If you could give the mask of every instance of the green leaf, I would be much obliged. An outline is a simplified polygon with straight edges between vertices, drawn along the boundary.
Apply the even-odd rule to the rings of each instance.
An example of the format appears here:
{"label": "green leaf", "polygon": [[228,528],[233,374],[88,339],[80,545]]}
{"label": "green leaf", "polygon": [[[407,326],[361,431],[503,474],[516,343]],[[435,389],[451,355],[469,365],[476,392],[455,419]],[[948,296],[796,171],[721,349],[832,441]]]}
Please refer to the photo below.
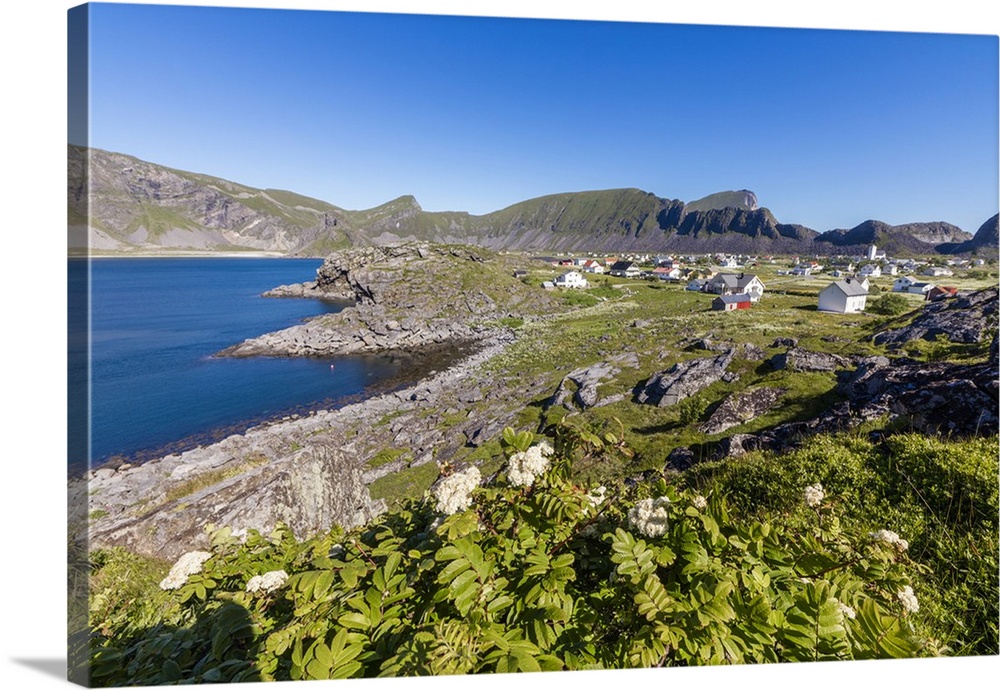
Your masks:
{"label": "green leaf", "polygon": [[181,668],[173,659],[168,659],[163,662],[162,669],[162,675],[165,680],[172,683],[179,681],[182,676]]}

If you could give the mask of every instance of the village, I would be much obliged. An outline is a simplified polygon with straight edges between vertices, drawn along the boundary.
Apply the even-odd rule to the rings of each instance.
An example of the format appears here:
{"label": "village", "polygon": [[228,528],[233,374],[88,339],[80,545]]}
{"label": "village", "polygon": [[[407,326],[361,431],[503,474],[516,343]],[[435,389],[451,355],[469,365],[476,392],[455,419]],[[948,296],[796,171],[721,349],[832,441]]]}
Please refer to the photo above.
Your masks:
{"label": "village", "polygon": [[[985,259],[937,258],[933,260],[890,257],[871,244],[864,256],[841,256],[807,259],[799,257],[751,256],[724,254],[686,255],[682,256],[640,254],[617,257],[593,255],[563,258],[541,257],[549,266],[566,270],[554,278],[540,283],[543,289],[585,289],[597,286],[601,276],[680,284],[688,291],[716,295],[710,309],[717,311],[748,309],[760,302],[767,288],[759,274],[766,272],[777,278],[784,291],[797,282],[814,286],[819,279],[828,283],[818,291],[816,307],[818,311],[840,313],[864,313],[872,293],[888,292],[918,296],[926,301],[935,301],[955,296],[960,289],[952,285],[937,284],[930,279],[947,278],[985,266]],[[526,270],[517,270],[514,277],[526,279],[530,273]]]}

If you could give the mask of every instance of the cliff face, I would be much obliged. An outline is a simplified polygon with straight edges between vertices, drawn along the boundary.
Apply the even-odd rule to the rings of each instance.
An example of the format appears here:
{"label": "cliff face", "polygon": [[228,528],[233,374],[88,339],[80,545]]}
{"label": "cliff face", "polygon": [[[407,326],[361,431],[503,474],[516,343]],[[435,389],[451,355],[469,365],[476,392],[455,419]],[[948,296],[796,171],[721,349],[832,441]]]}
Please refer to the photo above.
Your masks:
{"label": "cliff face", "polygon": [[942,253],[953,254],[961,254],[966,253],[981,254],[985,257],[991,257],[996,258],[1000,241],[1000,213],[983,223],[972,238],[961,242],[952,242],[941,244],[938,248]]}
{"label": "cliff face", "polygon": [[327,203],[276,190],[259,190],[220,179],[173,170],[119,154],[70,146],[68,200],[71,225],[79,227],[89,222],[97,239],[95,248],[122,251],[144,251],[162,249],[240,250],[245,249],[292,253],[321,237],[329,243],[347,245],[351,240],[339,230],[346,218],[344,211]]}

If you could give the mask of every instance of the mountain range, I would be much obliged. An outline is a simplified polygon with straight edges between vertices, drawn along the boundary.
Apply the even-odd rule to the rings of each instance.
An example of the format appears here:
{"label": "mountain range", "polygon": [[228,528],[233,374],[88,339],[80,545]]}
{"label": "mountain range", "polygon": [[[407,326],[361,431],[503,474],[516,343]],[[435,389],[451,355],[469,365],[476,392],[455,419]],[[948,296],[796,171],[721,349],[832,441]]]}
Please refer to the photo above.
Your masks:
{"label": "mountain range", "polygon": [[412,240],[479,245],[493,249],[566,252],[650,252],[782,254],[863,254],[871,243],[893,255],[980,254],[996,257],[998,249],[998,216],[991,217],[973,235],[943,221],[892,225],[870,219],[853,228],[819,232],[801,225],[780,223],[750,190],[724,191],[687,203],[633,188],[553,194],[527,200],[481,216],[458,211],[426,212],[413,196],[404,196],[369,210],[352,211],[289,191],[254,188],[220,178],[168,168],[122,154],[70,145],[68,149],[68,197],[69,249],[97,253],[151,253],[182,250],[239,251],[268,251],[294,256],[324,256],[337,249]]}

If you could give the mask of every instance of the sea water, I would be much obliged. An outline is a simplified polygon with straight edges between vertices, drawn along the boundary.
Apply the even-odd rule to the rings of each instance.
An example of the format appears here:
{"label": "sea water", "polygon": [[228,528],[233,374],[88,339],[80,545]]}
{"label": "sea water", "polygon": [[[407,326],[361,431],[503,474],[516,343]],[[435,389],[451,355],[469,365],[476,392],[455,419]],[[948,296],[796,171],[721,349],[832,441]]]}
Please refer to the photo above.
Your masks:
{"label": "sea water", "polygon": [[[91,258],[89,339],[79,321],[81,314],[70,313],[69,372],[72,407],[85,399],[71,394],[90,376],[89,414],[70,415],[70,464],[98,465],[117,455],[133,461],[184,449],[245,429],[255,423],[318,407],[333,407],[349,399],[356,399],[399,374],[401,364],[385,357],[286,358],[282,357],[222,358],[213,355],[245,339],[298,324],[310,317],[341,310],[345,304],[304,298],[263,298],[260,293],[276,286],[313,280],[322,261],[311,259],[215,258]],[[87,260],[70,260],[69,290],[86,290]],[[83,432],[89,416],[89,449]],[[70,298],[71,310],[84,302]]]}

